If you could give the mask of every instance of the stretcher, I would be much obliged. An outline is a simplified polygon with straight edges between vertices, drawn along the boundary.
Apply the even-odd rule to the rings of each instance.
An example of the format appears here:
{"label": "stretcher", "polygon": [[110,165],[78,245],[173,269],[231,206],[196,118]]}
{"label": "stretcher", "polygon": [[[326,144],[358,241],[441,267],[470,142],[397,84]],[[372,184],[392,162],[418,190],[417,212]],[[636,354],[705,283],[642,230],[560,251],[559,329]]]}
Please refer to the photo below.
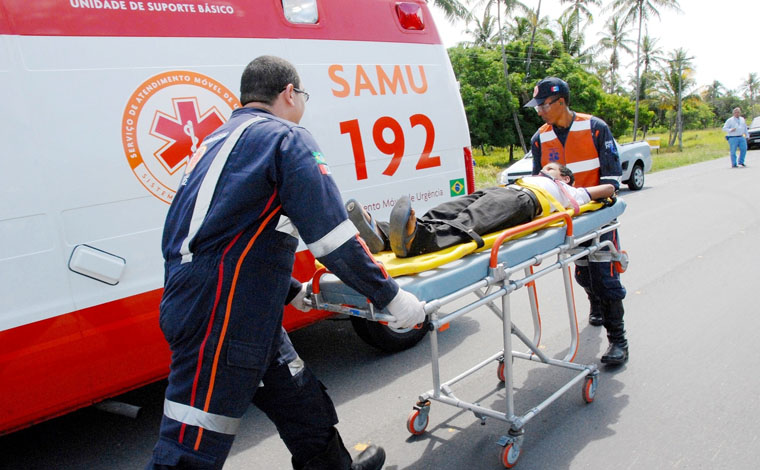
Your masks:
{"label": "stretcher", "polygon": [[[587,255],[591,261],[612,261],[621,273],[627,266],[627,255],[611,242],[601,240],[600,236],[619,227],[617,219],[624,211],[627,204],[619,198],[613,204],[605,207],[588,205],[583,210],[594,209],[572,218],[572,210],[551,214],[528,223],[488,236],[492,246],[488,249],[476,251],[429,269],[422,270],[414,268],[396,270],[416,272],[410,275],[392,274],[400,286],[426,302],[427,326],[431,333],[432,389],[420,395],[407,420],[407,430],[415,436],[424,433],[428,425],[431,402],[435,401],[473,412],[478,419],[494,418],[509,423],[509,430],[500,440],[500,456],[505,468],[512,468],[520,456],[526,423],[579,382],[583,382],[582,395],[586,403],[592,403],[597,388],[599,373],[596,364],[578,364],[574,362],[578,348],[578,326],[572,290],[571,263]],[[441,377],[437,334],[457,318],[476,311],[493,311],[503,322],[503,347],[469,369],[443,382]],[[539,349],[541,322],[537,306],[535,280],[557,270],[561,270],[569,320],[570,344],[566,356],[561,359],[550,358]],[[547,398],[520,416],[515,411],[512,364],[516,358],[574,371],[574,376]],[[320,268],[310,283],[310,300],[313,307],[382,322],[390,320],[387,312],[378,310],[363,296],[344,284],[333,275]],[[452,386],[481,369],[496,362],[498,379],[505,382],[506,410],[495,410],[462,400],[455,395]],[[527,288],[532,316],[533,337],[529,337],[511,321],[510,295],[522,287]],[[475,300],[451,312],[444,313],[441,308],[464,297]],[[526,352],[512,350],[513,335],[530,350]]]}

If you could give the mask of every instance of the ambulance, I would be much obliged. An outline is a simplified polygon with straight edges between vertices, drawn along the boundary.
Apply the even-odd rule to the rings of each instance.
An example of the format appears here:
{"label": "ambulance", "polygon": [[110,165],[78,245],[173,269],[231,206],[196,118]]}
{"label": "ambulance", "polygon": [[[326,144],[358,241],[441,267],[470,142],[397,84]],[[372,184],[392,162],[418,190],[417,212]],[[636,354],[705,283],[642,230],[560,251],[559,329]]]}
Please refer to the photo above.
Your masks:
{"label": "ambulance", "polygon": [[[5,434],[166,377],[171,356],[157,321],[164,269],[160,250],[163,221],[189,157],[211,131],[225,122],[239,104],[239,80],[246,63],[261,54],[279,55],[295,64],[310,98],[301,124],[313,133],[345,200],[355,198],[380,219],[386,219],[396,199],[408,194],[420,211],[473,189],[469,131],[456,80],[426,2],[417,0],[46,0],[0,0],[0,134],[2,162],[0,177],[0,434]],[[382,325],[352,319],[357,333],[370,344],[391,351],[412,346],[426,331],[395,332]],[[327,312],[300,313],[287,307],[284,326],[291,331],[330,316]],[[314,272],[314,259],[301,242],[293,275],[304,281]]]}

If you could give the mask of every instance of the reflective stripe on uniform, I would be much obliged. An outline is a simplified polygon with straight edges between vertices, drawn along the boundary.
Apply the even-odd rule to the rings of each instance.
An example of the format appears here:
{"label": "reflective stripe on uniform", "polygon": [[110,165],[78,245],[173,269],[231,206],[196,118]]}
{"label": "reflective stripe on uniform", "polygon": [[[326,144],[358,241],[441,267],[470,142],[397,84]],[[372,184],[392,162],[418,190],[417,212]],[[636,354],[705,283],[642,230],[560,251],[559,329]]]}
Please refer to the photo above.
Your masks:
{"label": "reflective stripe on uniform", "polygon": [[553,140],[557,139],[556,133],[552,130],[548,130],[550,131],[543,132],[539,134],[539,139],[541,143],[544,143]]}
{"label": "reflective stripe on uniform", "polygon": [[595,159],[582,161],[578,162],[568,163],[565,166],[571,170],[574,174],[582,172],[596,169],[600,167],[600,163],[598,158]]}
{"label": "reflective stripe on uniform", "polygon": [[590,119],[586,120],[574,121],[570,128],[569,132],[584,131],[590,131],[591,129],[591,120]]}
{"label": "reflective stripe on uniform", "polygon": [[188,232],[186,237],[181,244],[180,253],[182,257],[181,264],[192,261],[192,253],[189,248],[189,244],[197,233],[207,214],[220,175],[232,150],[242,134],[249,126],[258,121],[266,119],[258,116],[244,122],[233,131],[226,140],[219,151],[215,156],[200,186],[193,209]]}
{"label": "reflective stripe on uniform", "polygon": [[606,176],[600,178],[600,184],[605,184],[605,181],[614,181],[618,183],[618,184],[621,182],[622,176],[616,176],[604,175]]}
{"label": "reflective stripe on uniform", "polygon": [[306,244],[313,255],[318,258],[328,255],[341,246],[347,241],[352,238],[358,233],[356,228],[350,220],[346,219],[332,230],[320,239],[312,243]]}
{"label": "reflective stripe on uniform", "polygon": [[173,420],[190,425],[199,427],[222,434],[235,435],[239,426],[241,419],[205,412],[203,410],[169,400],[165,400],[164,407],[164,415]]}

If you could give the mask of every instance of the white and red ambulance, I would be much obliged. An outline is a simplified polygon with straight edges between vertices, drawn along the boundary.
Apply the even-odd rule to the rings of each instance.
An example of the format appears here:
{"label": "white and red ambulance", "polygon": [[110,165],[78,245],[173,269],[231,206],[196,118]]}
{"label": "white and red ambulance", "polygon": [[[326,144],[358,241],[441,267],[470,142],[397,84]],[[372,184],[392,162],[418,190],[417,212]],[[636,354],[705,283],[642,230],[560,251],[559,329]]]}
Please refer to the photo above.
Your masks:
{"label": "white and red ambulance", "polygon": [[[236,106],[240,73],[249,61],[262,54],[278,55],[294,62],[311,97],[302,124],[313,133],[345,198],[356,198],[382,220],[400,195],[409,194],[420,210],[473,189],[467,122],[451,65],[424,0],[46,0],[0,0],[0,107],[2,111],[0,197],[0,435],[160,379],[168,373],[169,353],[156,321],[164,274],[160,245],[164,217],[189,156],[208,133],[224,122]],[[395,333],[378,324],[357,322],[356,331],[367,341],[388,351],[413,345],[424,332]],[[285,325],[290,331],[327,317],[329,313],[287,311]],[[313,258],[302,244],[293,272],[305,280],[313,273]]]}

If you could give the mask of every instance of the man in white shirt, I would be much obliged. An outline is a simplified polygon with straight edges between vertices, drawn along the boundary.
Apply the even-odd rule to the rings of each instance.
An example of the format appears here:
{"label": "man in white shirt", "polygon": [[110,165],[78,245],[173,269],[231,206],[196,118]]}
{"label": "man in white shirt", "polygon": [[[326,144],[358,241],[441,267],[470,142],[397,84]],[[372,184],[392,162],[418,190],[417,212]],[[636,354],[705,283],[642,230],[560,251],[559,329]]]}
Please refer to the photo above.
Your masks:
{"label": "man in white shirt", "polygon": [[[748,131],[745,119],[741,115],[741,109],[738,107],[733,110],[733,116],[726,121],[723,127],[723,131],[726,132],[726,137],[730,146],[730,158],[732,167],[736,168],[737,164],[742,167],[746,167],[745,162],[745,158],[747,150],[747,141]],[[738,161],[736,155],[737,147],[740,153]]]}
{"label": "man in white shirt", "polygon": [[[484,245],[481,236],[531,221],[541,213],[541,206],[535,192],[529,187],[511,185],[504,187],[491,187],[439,204],[417,219],[408,196],[401,197],[395,204],[390,217],[390,222],[377,222],[353,199],[347,203],[349,217],[357,227],[361,235],[373,253],[392,250],[397,257],[410,257],[441,250],[448,247],[474,240],[480,246]],[[538,187],[551,194],[563,207],[557,208],[550,204],[550,212],[582,205],[593,199],[601,199],[613,196],[615,189],[610,183],[581,189],[571,186],[574,179],[572,172],[566,167],[556,163],[550,163],[543,167],[540,175],[527,177],[522,180],[528,186]]]}

